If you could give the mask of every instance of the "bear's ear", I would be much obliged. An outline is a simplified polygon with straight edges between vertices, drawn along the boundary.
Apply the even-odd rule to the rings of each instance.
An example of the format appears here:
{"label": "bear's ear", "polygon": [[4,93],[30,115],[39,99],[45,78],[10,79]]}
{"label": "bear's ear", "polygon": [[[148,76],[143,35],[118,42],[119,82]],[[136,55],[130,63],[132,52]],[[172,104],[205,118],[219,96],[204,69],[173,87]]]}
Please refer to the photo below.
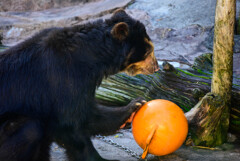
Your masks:
{"label": "bear's ear", "polygon": [[125,15],[126,17],[127,13],[122,9],[118,9],[113,12],[113,16],[121,15]]}
{"label": "bear's ear", "polygon": [[120,22],[116,24],[115,24],[111,31],[112,36],[116,39],[120,40],[121,41],[125,39],[128,35],[129,31],[128,25],[124,22]]}

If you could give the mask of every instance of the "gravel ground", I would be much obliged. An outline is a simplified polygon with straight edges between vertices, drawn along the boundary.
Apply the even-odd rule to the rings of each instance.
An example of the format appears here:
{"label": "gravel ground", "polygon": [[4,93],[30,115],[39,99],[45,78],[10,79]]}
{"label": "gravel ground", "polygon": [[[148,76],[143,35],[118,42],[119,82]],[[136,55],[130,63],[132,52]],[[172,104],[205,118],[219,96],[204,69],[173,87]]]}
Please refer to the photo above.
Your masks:
{"label": "gravel ground", "polygon": [[[183,145],[183,146],[173,153],[168,155],[159,157],[149,154],[146,159],[149,161],[239,161],[240,155],[240,147],[239,140],[236,140],[236,136],[229,134],[229,139],[230,143],[225,144],[220,147],[213,150],[195,148]],[[116,159],[120,161],[138,161],[137,157],[132,157],[130,153],[123,150],[98,138],[93,138],[92,140],[95,147],[102,157],[106,159]],[[115,134],[116,135],[109,136],[105,139],[110,140],[117,144],[127,148],[127,149],[132,151],[140,156],[143,151],[137,144],[134,140],[132,135],[131,130],[122,130]],[[52,154],[51,152],[52,160],[50,161],[67,161],[64,153],[64,149],[60,148],[55,144],[53,144],[52,149]]]}

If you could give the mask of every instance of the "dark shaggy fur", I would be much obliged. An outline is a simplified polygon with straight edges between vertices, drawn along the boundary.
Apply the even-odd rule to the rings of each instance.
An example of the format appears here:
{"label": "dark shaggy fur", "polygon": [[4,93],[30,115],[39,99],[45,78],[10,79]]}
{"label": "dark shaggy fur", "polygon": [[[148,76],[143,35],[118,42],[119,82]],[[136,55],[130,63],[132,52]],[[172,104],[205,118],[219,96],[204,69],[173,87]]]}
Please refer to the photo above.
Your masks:
{"label": "dark shaggy fur", "polygon": [[110,108],[97,106],[95,102],[95,90],[100,84],[103,78],[121,71],[126,71],[131,68],[130,74],[139,73],[141,66],[145,69],[144,62],[134,66],[134,63],[142,62],[146,59],[152,59],[151,63],[156,64],[148,69],[149,73],[153,73],[157,66],[155,58],[151,53],[153,52],[153,47],[143,25],[139,22],[128,16],[124,11],[120,10],[114,14],[112,18],[105,21],[101,20],[83,25],[66,28],[53,28],[44,30],[27,40],[1,53],[0,54],[0,161],[49,161],[49,146],[54,141],[65,148],[70,161],[102,161],[106,159],[101,158],[91,143],[90,137],[97,134],[110,134],[116,131],[142,103],[142,99],[137,99],[131,102],[126,107]]}

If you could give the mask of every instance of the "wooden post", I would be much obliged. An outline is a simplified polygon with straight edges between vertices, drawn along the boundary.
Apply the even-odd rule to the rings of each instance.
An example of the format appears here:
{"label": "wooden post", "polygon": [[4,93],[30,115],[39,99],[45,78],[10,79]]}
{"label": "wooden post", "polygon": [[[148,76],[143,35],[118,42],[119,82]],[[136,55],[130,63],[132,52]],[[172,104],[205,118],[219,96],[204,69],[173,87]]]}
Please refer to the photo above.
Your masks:
{"label": "wooden post", "polygon": [[195,107],[196,114],[190,122],[190,124],[195,125],[191,130],[192,132],[192,140],[195,145],[206,146],[212,147],[220,145],[226,141],[228,129],[229,129],[229,123],[231,103],[231,98],[233,66],[233,56],[234,34],[234,27],[236,11],[236,0],[217,0],[215,17],[214,36],[213,59],[213,74],[211,88],[211,93],[207,94]]}
{"label": "wooden post", "polygon": [[213,74],[211,90],[212,93],[222,96],[229,104],[231,101],[232,78],[233,70],[233,56],[234,34],[234,27],[236,11],[236,0],[218,0],[217,2],[215,18],[214,36],[213,63]]}
{"label": "wooden post", "polygon": [[219,95],[223,101],[225,108],[222,113],[223,120],[222,121],[222,126],[226,126],[222,130],[223,139],[227,137],[227,133],[229,125],[229,118],[231,103],[231,98],[233,67],[233,54],[234,38],[234,34],[236,10],[236,0],[218,0],[216,7],[215,20],[214,35],[213,58],[213,74],[211,88],[211,92],[215,95]]}

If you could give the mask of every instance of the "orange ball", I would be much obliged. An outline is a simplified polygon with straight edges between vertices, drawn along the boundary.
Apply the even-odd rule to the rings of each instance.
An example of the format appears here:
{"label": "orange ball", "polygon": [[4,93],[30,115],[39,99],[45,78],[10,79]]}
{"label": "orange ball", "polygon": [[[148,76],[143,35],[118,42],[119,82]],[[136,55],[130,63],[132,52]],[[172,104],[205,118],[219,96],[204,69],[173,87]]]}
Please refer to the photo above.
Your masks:
{"label": "orange ball", "polygon": [[167,100],[158,99],[150,101],[143,105],[135,115],[133,119],[132,126],[132,132],[135,140],[138,144],[144,151],[142,157],[144,159],[148,153],[159,156],[166,155],[171,153],[175,151],[182,145],[185,140],[187,136],[188,130],[188,123],[186,118],[182,109],[172,102]]}

